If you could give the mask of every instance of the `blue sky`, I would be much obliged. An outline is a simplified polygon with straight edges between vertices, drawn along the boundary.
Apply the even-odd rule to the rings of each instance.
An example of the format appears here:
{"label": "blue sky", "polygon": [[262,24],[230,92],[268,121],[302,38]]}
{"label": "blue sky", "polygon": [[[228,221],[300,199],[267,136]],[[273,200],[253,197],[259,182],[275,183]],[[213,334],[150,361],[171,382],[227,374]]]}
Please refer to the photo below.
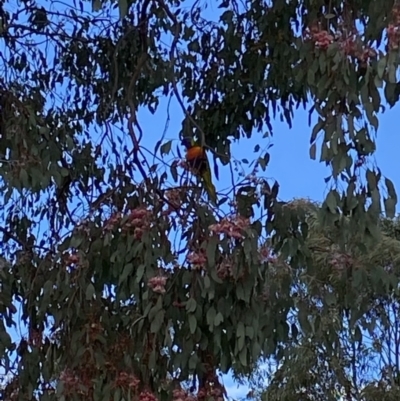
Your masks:
{"label": "blue sky", "polygon": [[[330,172],[326,166],[310,159],[309,154],[309,140],[312,128],[308,126],[308,112],[300,109],[295,114],[292,130],[284,123],[277,121],[273,123],[274,137],[263,139],[261,134],[255,133],[251,139],[244,139],[233,145],[233,156],[240,159],[246,158],[251,161],[255,156],[253,149],[256,144],[263,146],[272,142],[273,146],[270,150],[271,159],[265,175],[272,179],[276,179],[280,185],[280,199],[287,200],[297,197],[308,198],[318,201],[322,201],[327,189],[324,179]],[[400,135],[395,132],[398,128],[397,115],[400,111],[400,106],[396,106],[391,110],[387,109],[385,114],[380,116],[380,125],[377,137],[377,150],[375,158],[383,174],[389,177],[393,182],[398,191],[400,187],[400,171],[397,159],[400,146]],[[144,132],[143,145],[149,149],[153,149],[156,143],[163,134],[166,120],[168,99],[161,99],[159,108],[154,116],[146,110],[140,110],[138,114],[139,121]],[[177,140],[183,117],[183,113],[175,99],[171,101],[169,110],[170,120],[166,138]],[[238,389],[229,374],[224,380],[229,396],[233,398],[245,396],[248,389],[242,386]],[[224,188],[230,185],[229,168],[225,167],[220,170],[220,179],[216,184],[217,188]],[[214,5],[205,10],[205,16],[212,16],[215,21],[218,10]]]}
{"label": "blue sky", "polygon": [[[247,158],[251,162],[255,157],[253,151],[256,144],[260,144],[261,148],[269,144],[273,144],[269,151],[271,157],[269,165],[264,175],[278,181],[280,185],[280,199],[287,200],[296,197],[310,198],[316,201],[322,201],[326,194],[327,186],[323,179],[331,174],[325,164],[318,161],[318,152],[316,160],[311,160],[309,154],[309,141],[312,129],[308,124],[308,110],[297,109],[291,130],[285,122],[273,121],[273,136],[263,139],[261,134],[254,133],[251,139],[244,138],[233,144],[232,156],[237,159]],[[377,150],[374,157],[383,174],[392,180],[396,188],[400,188],[400,171],[397,159],[400,146],[400,135],[394,132],[399,124],[396,119],[400,110],[400,106],[396,105],[393,109],[387,108],[385,113],[380,115],[380,123],[377,135]],[[167,99],[161,99],[159,108],[154,116],[148,110],[141,110],[138,114],[139,121],[145,134],[142,143],[146,148],[153,149],[163,132],[167,115]],[[169,109],[170,119],[166,139],[175,139],[178,145],[178,135],[183,117],[183,112],[176,101],[172,99]],[[228,172],[228,167],[220,167],[220,180],[216,182],[217,188],[225,188],[230,185],[230,176]]]}

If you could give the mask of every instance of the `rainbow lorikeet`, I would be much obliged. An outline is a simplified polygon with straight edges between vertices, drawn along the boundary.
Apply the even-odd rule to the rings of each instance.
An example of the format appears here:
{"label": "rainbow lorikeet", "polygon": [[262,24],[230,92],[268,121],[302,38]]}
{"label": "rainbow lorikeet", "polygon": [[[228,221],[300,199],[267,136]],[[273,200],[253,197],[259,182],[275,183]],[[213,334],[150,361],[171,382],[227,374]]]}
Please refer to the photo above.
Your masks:
{"label": "rainbow lorikeet", "polygon": [[186,148],[186,161],[193,172],[196,176],[200,178],[203,183],[204,188],[207,193],[210,200],[215,204],[217,203],[216,189],[212,181],[210,165],[206,153],[205,148],[203,147],[197,142],[191,138],[183,138],[182,143]]}

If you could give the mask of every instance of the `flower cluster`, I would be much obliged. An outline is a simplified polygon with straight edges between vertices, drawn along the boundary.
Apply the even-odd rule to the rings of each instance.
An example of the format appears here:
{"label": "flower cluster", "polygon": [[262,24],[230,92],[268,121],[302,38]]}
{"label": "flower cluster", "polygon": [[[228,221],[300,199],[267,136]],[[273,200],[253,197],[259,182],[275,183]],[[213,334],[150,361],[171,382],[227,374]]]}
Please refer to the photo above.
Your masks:
{"label": "flower cluster", "polygon": [[353,265],[354,261],[351,255],[344,253],[334,252],[331,256],[329,260],[329,264],[332,268],[334,270],[338,272],[342,271],[347,269]]}
{"label": "flower cluster", "polygon": [[172,302],[173,307],[178,308],[185,308],[185,303],[183,303],[179,301],[175,300],[177,301],[173,301],[173,304]]}
{"label": "flower cluster", "polygon": [[187,391],[184,390],[180,388],[173,390],[173,400],[176,401],[184,401],[187,395]]}
{"label": "flower cluster", "polygon": [[370,47],[364,44],[359,35],[357,31],[353,33],[348,35],[342,38],[342,35],[339,35],[340,39],[339,42],[341,48],[346,56],[354,58],[358,60],[359,62],[364,64],[369,62],[369,60],[374,58],[378,55],[376,51]]}
{"label": "flower cluster", "polygon": [[262,246],[259,250],[259,259],[261,263],[269,262],[270,263],[276,263],[277,259],[277,257],[272,255],[271,250],[270,248],[266,246]]}
{"label": "flower cluster", "polygon": [[144,232],[150,228],[152,220],[153,212],[144,206],[132,209],[127,216],[122,215],[121,212],[117,212],[113,213],[109,219],[105,222],[104,227],[104,231],[113,231],[117,227],[119,227],[124,219],[125,219],[123,224],[121,228],[124,233],[130,233],[133,231],[134,238],[140,240],[142,237]]}
{"label": "flower cluster", "polygon": [[224,393],[222,388],[218,385],[214,386],[209,384],[208,388],[200,388],[198,392],[197,397],[198,401],[203,401],[210,398],[215,400],[216,401],[222,401],[224,400],[223,393]]}
{"label": "flower cluster", "polygon": [[73,272],[82,267],[82,261],[78,253],[74,252],[75,253],[67,253],[63,255],[62,262],[63,267],[68,271],[72,273]]}
{"label": "flower cluster", "polygon": [[59,379],[63,383],[64,395],[68,395],[73,394],[77,391],[80,384],[81,384],[78,375],[74,374],[70,369],[66,369],[61,372]]}
{"label": "flower cluster", "polygon": [[163,276],[156,276],[149,279],[148,283],[148,287],[152,289],[152,291],[156,293],[163,294],[166,292],[165,287],[167,281],[167,277]]}
{"label": "flower cluster", "polygon": [[204,270],[205,267],[207,262],[207,259],[205,254],[204,251],[199,251],[197,252],[191,252],[187,257],[188,262],[190,263],[193,269],[198,270]]}
{"label": "flower cluster", "polygon": [[396,25],[392,24],[389,24],[387,30],[388,42],[388,46],[390,50],[396,50],[399,48],[400,40],[400,27]]}
{"label": "flower cluster", "polygon": [[340,49],[343,51],[344,55],[356,59],[361,63],[365,64],[371,59],[377,57],[377,52],[369,46],[364,43],[359,34],[355,29],[350,29],[344,28],[338,31],[334,35],[316,25],[314,25],[304,33],[307,40],[311,40],[317,49],[325,50],[334,42],[338,43]]}
{"label": "flower cluster", "polygon": [[29,337],[28,344],[34,347],[39,347],[42,345],[43,339],[43,332],[38,330],[31,330],[30,333]]}
{"label": "flower cluster", "polygon": [[88,219],[83,219],[77,224],[76,228],[77,232],[82,232],[88,236],[90,235],[90,229],[89,224],[90,226],[90,220]]}
{"label": "flower cluster", "polygon": [[122,216],[121,212],[116,212],[112,214],[109,219],[107,219],[104,225],[104,230],[107,231],[113,231],[119,224],[122,218]]}
{"label": "flower cluster", "polygon": [[75,265],[79,263],[80,259],[78,254],[69,254],[65,256],[64,263],[65,261],[66,265],[69,265],[74,264]]}
{"label": "flower cluster", "polygon": [[267,284],[265,284],[262,291],[260,295],[260,299],[267,304],[270,299],[270,294],[271,296],[270,290],[270,286]]}
{"label": "flower cluster", "polygon": [[325,50],[329,47],[329,45],[333,43],[335,38],[328,31],[324,30],[319,30],[317,26],[316,28],[315,26],[311,28],[310,33],[311,39],[314,43],[316,47],[320,49]]}
{"label": "flower cluster", "polygon": [[107,360],[110,362],[119,362],[119,357],[120,355],[124,355],[129,348],[132,342],[131,336],[126,333],[122,333],[117,336],[117,340],[110,348],[108,354]]}
{"label": "flower cluster", "polygon": [[157,401],[157,399],[155,395],[149,391],[142,391],[139,396],[139,401]]}
{"label": "flower cluster", "polygon": [[181,208],[182,202],[182,196],[183,194],[181,189],[176,188],[166,191],[165,195],[167,202],[167,208],[163,213],[163,214],[168,215],[171,213],[175,212]]}
{"label": "flower cluster", "polygon": [[391,50],[395,50],[399,49],[400,43],[400,5],[398,4],[397,4],[393,7],[392,12],[392,23],[388,25],[387,30],[388,44],[388,48]]}
{"label": "flower cluster", "polygon": [[223,280],[229,278],[233,277],[233,265],[231,261],[227,259],[225,259],[220,263],[218,264],[217,269],[217,274],[219,278]]}
{"label": "flower cluster", "polygon": [[140,383],[140,381],[135,375],[127,373],[128,372],[119,372],[119,373],[115,379],[114,383],[114,387],[120,387],[126,389],[136,389]]}
{"label": "flower cluster", "polygon": [[140,240],[145,232],[149,229],[151,224],[152,218],[152,211],[143,206],[144,207],[139,207],[131,210],[128,220],[125,224],[123,228],[124,231],[129,231],[130,233],[133,228],[134,238]]}
{"label": "flower cluster", "polygon": [[90,341],[95,341],[99,335],[100,333],[101,335],[104,331],[104,329],[101,323],[96,322],[92,321],[94,322],[88,322],[86,325],[86,327],[87,335]]}
{"label": "flower cluster", "polygon": [[244,231],[250,224],[250,220],[241,216],[233,216],[235,217],[225,218],[219,223],[213,224],[209,226],[210,233],[218,235],[221,234],[225,235],[230,238],[237,239],[244,239],[243,229]]}

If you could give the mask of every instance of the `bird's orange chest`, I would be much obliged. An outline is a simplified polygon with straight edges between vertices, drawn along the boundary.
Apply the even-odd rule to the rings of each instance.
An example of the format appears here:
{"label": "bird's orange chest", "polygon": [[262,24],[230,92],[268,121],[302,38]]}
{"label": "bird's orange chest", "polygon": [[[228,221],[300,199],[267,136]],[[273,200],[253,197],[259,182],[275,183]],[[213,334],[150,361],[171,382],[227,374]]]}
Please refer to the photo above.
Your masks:
{"label": "bird's orange chest", "polygon": [[201,174],[207,167],[207,160],[204,148],[203,148],[199,146],[195,146],[188,149],[187,148],[186,155],[186,160],[189,164],[190,168]]}

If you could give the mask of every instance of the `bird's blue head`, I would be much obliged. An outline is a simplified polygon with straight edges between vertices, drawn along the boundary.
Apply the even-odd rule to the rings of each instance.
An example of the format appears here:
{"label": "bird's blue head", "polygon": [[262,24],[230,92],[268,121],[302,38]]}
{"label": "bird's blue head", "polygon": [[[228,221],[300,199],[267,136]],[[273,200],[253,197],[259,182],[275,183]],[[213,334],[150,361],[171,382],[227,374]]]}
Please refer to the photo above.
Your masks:
{"label": "bird's blue head", "polygon": [[183,146],[184,146],[188,149],[192,147],[192,139],[189,137],[184,137],[181,142]]}

